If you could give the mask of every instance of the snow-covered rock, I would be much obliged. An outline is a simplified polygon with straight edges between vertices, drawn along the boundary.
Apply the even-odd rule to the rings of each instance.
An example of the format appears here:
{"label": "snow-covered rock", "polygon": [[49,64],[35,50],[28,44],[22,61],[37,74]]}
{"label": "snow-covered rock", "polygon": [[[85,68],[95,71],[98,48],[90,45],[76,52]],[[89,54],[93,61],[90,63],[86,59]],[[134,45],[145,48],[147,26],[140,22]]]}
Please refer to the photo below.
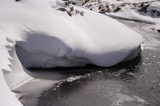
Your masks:
{"label": "snow-covered rock", "polygon": [[159,4],[160,6],[160,1],[156,0],[85,0],[88,2],[83,2],[83,5],[81,7],[104,14],[113,18],[127,20],[133,21],[146,23],[151,24],[160,24],[160,18],[159,20],[160,14],[160,9]]}
{"label": "snow-covered rock", "polygon": [[148,15],[155,18],[160,18],[160,2],[154,2],[152,3],[147,5],[149,5],[146,9],[146,11],[145,15]]}
{"label": "snow-covered rock", "polygon": [[[0,81],[1,83],[0,88],[0,92],[4,93],[4,95],[0,95],[0,98],[5,98],[0,101],[1,106],[15,106],[21,106],[17,99],[13,96],[7,85],[8,84],[10,87],[15,85],[29,78],[23,71],[23,66],[28,67],[42,67],[44,68],[60,66],[79,66],[84,65],[89,63],[94,64],[100,66],[108,67],[119,63],[123,61],[128,60],[127,57],[133,58],[134,57],[129,55],[138,49],[142,42],[142,37],[138,34],[119,22],[111,18],[92,11],[86,10],[79,7],[75,7],[69,10],[66,8],[60,9],[65,11],[60,11],[52,5],[57,3],[55,0],[21,0],[17,2],[13,0],[0,0],[0,8],[0,32],[1,36],[0,43],[0,57],[1,55],[0,64]],[[59,5],[62,5],[63,3],[59,1]],[[11,51],[9,50],[12,48],[16,48]],[[5,84],[4,76],[7,82]],[[8,103],[8,99],[12,101]],[[6,95],[6,98],[3,96]],[[14,56],[11,54],[15,54]]]}

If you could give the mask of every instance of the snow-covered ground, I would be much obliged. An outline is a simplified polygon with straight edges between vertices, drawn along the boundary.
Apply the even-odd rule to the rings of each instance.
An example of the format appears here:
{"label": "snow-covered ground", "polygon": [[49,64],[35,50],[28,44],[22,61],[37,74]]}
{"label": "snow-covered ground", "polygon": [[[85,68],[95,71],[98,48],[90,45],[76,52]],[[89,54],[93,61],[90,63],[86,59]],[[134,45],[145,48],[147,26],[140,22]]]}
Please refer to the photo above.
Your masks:
{"label": "snow-covered ground", "polygon": [[160,23],[160,20],[158,19],[160,16],[160,10],[159,6],[160,4],[159,0],[84,0],[86,1],[81,0],[82,2],[80,3],[75,1],[80,1],[78,0],[66,0],[69,1],[73,1],[70,3],[88,9],[104,14],[108,15],[115,18],[122,18],[127,19],[125,18],[132,20],[137,20],[146,22],[155,23]]}
{"label": "snow-covered ground", "polygon": [[[112,0],[106,1],[108,0],[92,0],[92,2],[88,2],[84,3],[86,1],[78,2],[77,6],[69,3],[65,4],[65,1],[47,0],[22,0],[17,2],[13,0],[0,0],[0,8],[0,31],[1,35],[0,44],[0,72],[1,70],[0,77],[1,81],[0,90],[0,98],[5,98],[0,100],[0,106],[20,106],[22,105],[15,96],[10,90],[32,79],[24,70],[24,67],[36,67],[47,68],[59,66],[63,66],[67,67],[74,66],[82,66],[86,64],[94,64],[100,66],[107,67],[112,66],[124,61],[129,60],[137,56],[137,53],[142,42],[142,37],[136,32],[119,22],[105,15],[127,18],[135,20],[140,20],[145,22],[149,22],[155,24],[151,29],[159,31],[159,20],[156,15],[156,19],[149,16],[153,14],[151,14],[147,15],[139,11],[139,4],[135,5],[140,1],[119,0],[121,1]],[[152,11],[150,8],[154,7],[159,12],[158,3],[148,2],[151,4],[147,9],[147,11]],[[106,5],[107,2],[107,8],[104,8],[104,4]],[[95,12],[89,10],[95,10]],[[155,14],[158,14],[156,11]],[[99,14],[101,13],[106,15]],[[83,8],[79,7],[82,6]],[[132,54],[136,53],[135,55]]]}

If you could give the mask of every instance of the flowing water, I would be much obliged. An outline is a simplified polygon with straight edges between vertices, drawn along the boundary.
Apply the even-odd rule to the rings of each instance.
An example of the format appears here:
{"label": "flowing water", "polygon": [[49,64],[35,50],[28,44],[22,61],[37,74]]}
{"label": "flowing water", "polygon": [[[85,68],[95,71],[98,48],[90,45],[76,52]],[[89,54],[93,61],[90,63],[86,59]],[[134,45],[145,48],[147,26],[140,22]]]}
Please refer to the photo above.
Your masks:
{"label": "flowing water", "polygon": [[92,66],[77,68],[58,68],[47,70],[49,71],[38,69],[31,69],[32,74],[35,79],[30,82],[17,89],[15,92],[19,94],[19,100],[26,106],[160,106],[160,46],[160,33],[153,31],[147,29],[153,25],[129,21],[124,21],[120,21],[125,24],[141,34],[144,38],[144,43],[142,46],[142,50],[140,56],[133,60],[129,62],[125,63],[109,68],[103,68]]}

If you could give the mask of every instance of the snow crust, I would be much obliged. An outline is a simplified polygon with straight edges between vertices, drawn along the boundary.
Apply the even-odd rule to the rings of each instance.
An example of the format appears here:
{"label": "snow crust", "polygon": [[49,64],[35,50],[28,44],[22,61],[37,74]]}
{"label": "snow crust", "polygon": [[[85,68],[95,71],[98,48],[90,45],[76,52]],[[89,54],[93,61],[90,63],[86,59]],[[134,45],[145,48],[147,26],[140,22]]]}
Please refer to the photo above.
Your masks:
{"label": "snow crust", "polygon": [[0,97],[1,97],[0,101],[0,105],[3,106],[22,106],[22,105],[11,91],[4,79],[4,76],[2,71],[0,71],[0,83],[1,81],[0,90]]}
{"label": "snow crust", "polygon": [[[119,22],[111,18],[92,11],[80,8],[75,6],[75,9],[85,12],[83,16],[78,14],[76,15],[70,16],[64,11],[60,11],[54,8],[52,4],[56,4],[56,0],[23,0],[16,2],[13,0],[0,0],[0,15],[0,32],[1,36],[0,43],[0,57],[1,55],[0,64],[0,94],[0,98],[4,98],[0,100],[0,106],[22,106],[22,105],[11,92],[9,86],[11,87],[29,79],[29,77],[24,71],[23,66],[28,67],[42,67],[44,68],[60,66],[79,66],[84,65],[90,63],[100,66],[108,67],[117,64],[121,62],[141,45],[142,41],[142,37],[138,34]],[[17,55],[15,50],[15,49],[17,50]],[[11,55],[13,51],[13,55]]]}
{"label": "snow crust", "polygon": [[159,8],[160,10],[160,2],[153,2],[150,6],[154,8]]}
{"label": "snow crust", "polygon": [[127,8],[124,8],[122,12],[114,13],[105,13],[110,16],[114,16],[118,18],[122,18],[126,19],[135,20],[146,23],[155,24],[160,25],[160,19],[158,18],[154,18],[147,16],[142,15],[138,13],[134,10],[131,10]]}
{"label": "snow crust", "polygon": [[157,0],[153,1],[155,0],[117,0],[90,0],[82,6],[84,7],[84,8],[104,14],[117,19],[125,19],[132,20],[140,22],[148,23],[153,24],[160,24],[160,2]]}

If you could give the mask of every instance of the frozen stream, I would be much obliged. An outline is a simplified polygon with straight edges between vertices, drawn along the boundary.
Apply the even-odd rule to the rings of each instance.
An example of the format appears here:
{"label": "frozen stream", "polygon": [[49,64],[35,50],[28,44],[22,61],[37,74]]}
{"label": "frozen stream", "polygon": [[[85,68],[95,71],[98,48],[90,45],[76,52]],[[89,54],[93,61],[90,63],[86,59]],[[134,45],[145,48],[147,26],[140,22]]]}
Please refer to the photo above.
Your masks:
{"label": "frozen stream", "polygon": [[135,30],[142,34],[145,40],[142,49],[141,56],[137,57],[135,60],[125,63],[119,65],[108,69],[96,67],[72,68],[60,68],[47,70],[35,69],[30,69],[33,71],[26,71],[31,74],[34,79],[27,83],[14,90],[18,95],[20,101],[26,106],[159,106],[160,104],[160,55],[159,57],[160,49],[160,33],[154,31],[148,30],[148,27],[153,26],[150,24],[145,24],[136,22],[128,21],[123,20],[122,22],[130,27]]}

